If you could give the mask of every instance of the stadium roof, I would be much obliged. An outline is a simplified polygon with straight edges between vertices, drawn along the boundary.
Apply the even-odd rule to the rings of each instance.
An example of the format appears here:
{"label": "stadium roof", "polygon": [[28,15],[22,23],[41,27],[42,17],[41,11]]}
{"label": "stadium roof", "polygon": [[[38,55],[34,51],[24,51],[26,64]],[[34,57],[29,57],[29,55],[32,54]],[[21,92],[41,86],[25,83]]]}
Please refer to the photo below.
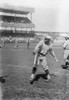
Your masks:
{"label": "stadium roof", "polygon": [[33,13],[34,12],[34,8],[21,7],[17,6],[13,6],[5,4],[1,5],[0,6],[0,12],[12,13],[17,14],[23,14],[27,15],[29,13]]}

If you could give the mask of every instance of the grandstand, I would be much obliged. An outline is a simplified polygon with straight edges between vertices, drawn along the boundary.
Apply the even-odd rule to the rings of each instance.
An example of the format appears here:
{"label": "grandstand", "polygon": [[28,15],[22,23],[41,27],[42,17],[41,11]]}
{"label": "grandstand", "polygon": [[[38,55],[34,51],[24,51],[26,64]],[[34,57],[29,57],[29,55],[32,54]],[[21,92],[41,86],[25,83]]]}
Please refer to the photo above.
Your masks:
{"label": "grandstand", "polygon": [[[1,36],[8,36],[6,37],[11,36],[22,36],[20,37],[25,36],[32,36],[30,37],[34,36],[34,30],[35,26],[32,21],[32,13],[34,12],[34,8],[19,7],[12,6],[4,4],[5,5],[1,5],[0,8],[0,24],[1,22],[0,26],[0,30]],[[27,16],[30,15],[30,18]]]}

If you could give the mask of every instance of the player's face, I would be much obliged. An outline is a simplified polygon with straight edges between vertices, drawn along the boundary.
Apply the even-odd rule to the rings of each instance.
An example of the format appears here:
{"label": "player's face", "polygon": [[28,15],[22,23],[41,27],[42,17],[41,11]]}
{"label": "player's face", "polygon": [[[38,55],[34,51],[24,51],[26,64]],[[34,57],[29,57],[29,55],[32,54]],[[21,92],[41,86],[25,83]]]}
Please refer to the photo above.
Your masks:
{"label": "player's face", "polygon": [[65,36],[65,40],[69,40],[69,36],[67,36],[66,38]]}
{"label": "player's face", "polygon": [[50,39],[46,39],[44,40],[45,44],[49,44],[50,43]]}

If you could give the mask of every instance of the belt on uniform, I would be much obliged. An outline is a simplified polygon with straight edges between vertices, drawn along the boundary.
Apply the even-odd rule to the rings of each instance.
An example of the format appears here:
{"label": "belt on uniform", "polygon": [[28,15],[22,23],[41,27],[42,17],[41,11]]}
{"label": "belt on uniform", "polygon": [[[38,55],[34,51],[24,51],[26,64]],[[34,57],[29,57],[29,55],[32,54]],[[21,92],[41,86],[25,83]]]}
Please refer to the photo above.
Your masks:
{"label": "belt on uniform", "polygon": [[38,54],[40,54],[42,56],[47,56],[45,54],[38,52]]}
{"label": "belt on uniform", "polygon": [[67,49],[63,49],[65,50],[69,50],[69,48],[65,48]]}

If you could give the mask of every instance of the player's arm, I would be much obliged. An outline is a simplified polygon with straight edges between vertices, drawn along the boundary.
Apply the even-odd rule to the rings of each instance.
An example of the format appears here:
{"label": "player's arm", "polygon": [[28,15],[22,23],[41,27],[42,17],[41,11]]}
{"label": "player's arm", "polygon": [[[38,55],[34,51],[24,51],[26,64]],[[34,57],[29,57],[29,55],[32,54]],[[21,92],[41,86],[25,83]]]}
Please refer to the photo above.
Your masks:
{"label": "player's arm", "polygon": [[54,58],[57,63],[58,60],[52,48],[50,48],[50,53]]}
{"label": "player's arm", "polygon": [[63,49],[66,49],[67,45],[67,40],[63,45]]}
{"label": "player's arm", "polygon": [[40,50],[41,45],[42,47],[42,41],[40,41],[36,46],[33,52],[33,54],[35,54],[39,52]]}

